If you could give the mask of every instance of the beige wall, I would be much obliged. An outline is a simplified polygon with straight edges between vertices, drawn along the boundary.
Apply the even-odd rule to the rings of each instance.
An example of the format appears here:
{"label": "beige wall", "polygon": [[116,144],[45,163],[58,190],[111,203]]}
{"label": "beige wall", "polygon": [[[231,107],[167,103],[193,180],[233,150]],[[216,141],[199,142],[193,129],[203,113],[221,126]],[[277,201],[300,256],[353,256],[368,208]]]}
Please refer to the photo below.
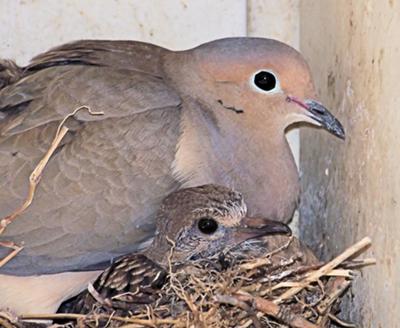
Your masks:
{"label": "beige wall", "polygon": [[[230,36],[246,36],[246,0],[166,0],[63,0],[59,1],[47,0],[0,0],[0,57],[17,58],[19,63],[25,63],[34,55],[56,45],[73,40],[86,38],[125,39],[132,39],[150,42],[175,49],[188,48],[213,39]],[[222,12],[225,19],[221,19]]]}
{"label": "beige wall", "polygon": [[302,170],[302,184],[304,192],[301,209],[301,229],[304,236],[324,257],[329,257],[368,234],[373,240],[373,247],[368,253],[378,259],[378,265],[364,270],[362,278],[358,278],[354,286],[354,303],[348,308],[349,316],[359,321],[362,327],[380,327],[384,328],[399,327],[400,265],[399,261],[400,243],[400,80],[400,1],[301,0],[301,25],[300,30],[301,50],[310,62],[321,99],[342,121],[347,131],[347,140],[343,142],[323,132],[304,130],[301,134],[302,153],[300,163]]}

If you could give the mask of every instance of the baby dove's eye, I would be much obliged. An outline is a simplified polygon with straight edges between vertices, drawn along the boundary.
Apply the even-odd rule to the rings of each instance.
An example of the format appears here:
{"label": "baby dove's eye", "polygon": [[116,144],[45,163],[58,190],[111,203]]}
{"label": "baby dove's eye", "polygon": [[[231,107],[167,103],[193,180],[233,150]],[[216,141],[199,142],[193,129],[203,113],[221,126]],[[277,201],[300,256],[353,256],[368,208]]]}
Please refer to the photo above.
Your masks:
{"label": "baby dove's eye", "polygon": [[279,85],[278,81],[275,75],[271,72],[263,70],[258,72],[254,75],[253,82],[256,88],[261,89],[261,90],[266,92],[270,92],[274,91],[278,89]]}
{"label": "baby dove's eye", "polygon": [[209,235],[213,234],[218,228],[218,224],[216,220],[212,218],[208,217],[203,217],[205,218],[200,218],[197,225],[199,230],[203,233]]}

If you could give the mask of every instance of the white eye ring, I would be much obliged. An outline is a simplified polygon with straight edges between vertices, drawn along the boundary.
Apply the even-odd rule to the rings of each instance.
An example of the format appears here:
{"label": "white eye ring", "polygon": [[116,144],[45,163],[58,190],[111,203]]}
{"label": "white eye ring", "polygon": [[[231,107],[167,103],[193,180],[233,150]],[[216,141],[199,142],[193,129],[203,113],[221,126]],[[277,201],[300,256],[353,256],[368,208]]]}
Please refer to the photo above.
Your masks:
{"label": "white eye ring", "polygon": [[250,85],[255,91],[266,94],[271,94],[278,93],[282,92],[279,81],[275,73],[270,70],[266,69],[261,69],[253,74],[250,79]]}

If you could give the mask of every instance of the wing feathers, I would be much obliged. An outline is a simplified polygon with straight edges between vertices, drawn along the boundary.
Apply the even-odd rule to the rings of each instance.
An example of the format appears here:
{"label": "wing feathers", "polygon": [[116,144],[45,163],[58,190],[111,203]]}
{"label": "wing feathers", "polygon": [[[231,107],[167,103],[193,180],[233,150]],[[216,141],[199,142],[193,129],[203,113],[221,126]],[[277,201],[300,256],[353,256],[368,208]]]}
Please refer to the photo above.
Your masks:
{"label": "wing feathers", "polygon": [[[83,111],[77,114],[77,119],[84,121],[93,121],[126,116],[154,109],[179,106],[181,102],[179,95],[163,79],[163,73],[161,65],[162,54],[168,50],[154,46],[137,42],[109,41],[81,41],[56,48],[35,58],[29,66],[23,69],[4,61],[0,62],[0,130],[0,135],[12,135],[22,133],[34,128],[54,121],[61,120],[78,106],[85,105],[92,107],[96,111],[103,111],[105,116],[92,116]],[[8,86],[1,88],[3,84]]]}
{"label": "wing feathers", "polygon": [[[166,271],[157,264],[141,254],[134,254],[122,257],[118,260],[102,273],[93,285],[96,292],[102,298],[103,302],[102,306],[108,306],[114,309],[121,309],[133,311],[141,304],[146,304],[156,301],[159,290],[164,283],[167,276]],[[62,307],[60,311],[64,311],[76,313],[86,313],[91,311],[96,303],[95,297],[86,290],[72,300],[66,302]]]}

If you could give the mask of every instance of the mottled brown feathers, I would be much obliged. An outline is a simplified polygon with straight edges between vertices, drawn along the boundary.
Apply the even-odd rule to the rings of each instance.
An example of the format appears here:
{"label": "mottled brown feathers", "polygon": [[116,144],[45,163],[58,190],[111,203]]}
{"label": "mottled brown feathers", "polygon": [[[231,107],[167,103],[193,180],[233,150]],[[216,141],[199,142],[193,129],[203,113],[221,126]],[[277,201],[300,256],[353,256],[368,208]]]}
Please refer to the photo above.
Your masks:
{"label": "mottled brown feathers", "polygon": [[59,312],[82,313],[87,313],[94,310],[94,305],[100,303],[107,309],[117,309],[133,311],[140,305],[153,303],[157,298],[160,289],[164,283],[168,273],[160,266],[142,254],[132,254],[115,261],[112,265],[105,270],[93,284],[97,299],[87,290],[62,305]]}

